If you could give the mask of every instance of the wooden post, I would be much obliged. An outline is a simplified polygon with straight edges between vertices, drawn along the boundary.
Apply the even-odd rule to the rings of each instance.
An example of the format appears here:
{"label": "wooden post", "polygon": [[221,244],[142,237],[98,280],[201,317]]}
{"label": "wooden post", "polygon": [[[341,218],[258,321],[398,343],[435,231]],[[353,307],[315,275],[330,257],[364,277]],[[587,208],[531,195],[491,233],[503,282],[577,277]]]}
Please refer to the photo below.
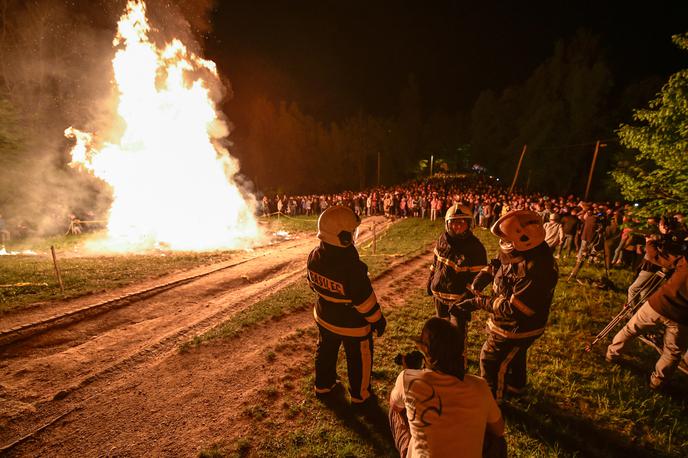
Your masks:
{"label": "wooden post", "polygon": [[520,169],[527,147],[527,146],[528,145],[524,144],[519,160],[517,166],[513,180],[509,190],[509,194],[511,194],[515,186]]}
{"label": "wooden post", "polygon": [[376,254],[376,224],[373,224],[373,242],[372,246],[373,250],[373,254]]}
{"label": "wooden post", "polygon": [[60,289],[62,294],[64,294],[64,288],[60,270],[57,261],[54,246],[50,245],[52,246],[50,247],[56,275],[59,283]]}
{"label": "wooden post", "polygon": [[592,178],[599,150],[601,148],[606,146],[606,144],[600,143],[600,140],[597,140],[594,153],[593,158],[590,169],[587,183],[584,197],[584,201],[588,201],[589,192],[591,185]]}

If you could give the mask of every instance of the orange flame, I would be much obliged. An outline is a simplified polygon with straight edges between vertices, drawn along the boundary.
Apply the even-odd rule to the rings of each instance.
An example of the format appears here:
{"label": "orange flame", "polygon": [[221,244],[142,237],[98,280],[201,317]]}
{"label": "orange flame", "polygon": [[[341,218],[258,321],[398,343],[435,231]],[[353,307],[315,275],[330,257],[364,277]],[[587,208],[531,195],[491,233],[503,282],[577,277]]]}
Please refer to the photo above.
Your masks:
{"label": "orange flame", "polygon": [[92,135],[70,127],[64,134],[76,141],[70,165],[83,167],[112,186],[114,200],[109,214],[108,229],[110,249],[132,250],[159,245],[181,250],[195,250],[246,247],[260,235],[254,216],[254,199],[244,197],[232,179],[238,170],[238,163],[218,142],[229,135],[227,126],[217,115],[215,106],[210,97],[207,79],[219,80],[215,64],[190,52],[177,38],[161,49],[149,40],[145,5],[142,1],[130,0],[118,24],[118,32],[112,44],[118,48],[112,63],[119,95],[118,113],[126,123],[126,128],[118,144],[107,143],[97,150]]}

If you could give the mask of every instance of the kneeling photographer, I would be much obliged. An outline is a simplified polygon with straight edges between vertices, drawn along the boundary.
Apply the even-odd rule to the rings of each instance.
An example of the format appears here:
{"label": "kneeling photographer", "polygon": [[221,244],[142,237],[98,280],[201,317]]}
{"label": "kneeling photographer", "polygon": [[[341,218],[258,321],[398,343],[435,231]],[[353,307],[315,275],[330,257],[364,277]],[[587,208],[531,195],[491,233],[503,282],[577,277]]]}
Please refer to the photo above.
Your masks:
{"label": "kneeling photographer", "polygon": [[606,357],[607,362],[614,362],[618,360],[625,349],[628,342],[660,325],[665,326],[662,352],[649,379],[649,386],[653,389],[660,389],[678,366],[684,353],[688,348],[688,262],[686,258],[688,251],[688,244],[685,239],[685,233],[678,231],[665,231],[658,241],[648,240],[645,259],[649,262],[662,268],[671,273],[669,279],[655,291],[650,294],[642,294],[642,286],[638,287],[641,292],[632,294],[629,288],[629,300],[640,300],[644,302],[623,328],[616,334],[607,350]]}
{"label": "kneeling photographer", "polygon": [[[500,411],[484,379],[464,373],[463,354],[463,336],[458,327],[443,319],[434,316],[426,322],[416,343],[423,356],[426,369],[404,369],[399,375],[390,396],[389,421],[395,444],[402,458],[408,456],[424,456],[505,457],[504,422]],[[417,351],[399,358],[397,362],[419,366]]]}
{"label": "kneeling photographer", "polygon": [[681,253],[682,240],[688,235],[678,230],[677,222],[672,218],[660,218],[658,226],[658,232],[644,234],[646,243],[645,248],[645,254],[639,268],[637,276],[628,289],[628,306],[640,305],[639,301],[644,301],[649,297],[648,292],[649,279],[657,272],[662,270],[664,274],[670,274],[673,270],[676,259]]}

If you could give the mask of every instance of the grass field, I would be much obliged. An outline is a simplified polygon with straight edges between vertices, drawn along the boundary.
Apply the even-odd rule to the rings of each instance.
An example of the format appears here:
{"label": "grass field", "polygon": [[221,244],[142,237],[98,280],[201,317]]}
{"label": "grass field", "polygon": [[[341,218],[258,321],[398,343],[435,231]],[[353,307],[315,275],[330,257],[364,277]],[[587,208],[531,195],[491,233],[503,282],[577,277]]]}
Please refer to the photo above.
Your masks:
{"label": "grass field", "polygon": [[[230,260],[237,256],[237,251],[188,252],[156,251],[133,255],[89,255],[83,248],[88,241],[101,237],[103,233],[87,233],[77,236],[57,236],[49,238],[12,241],[6,245],[7,251],[19,252],[31,249],[36,255],[24,254],[12,256],[0,256],[0,314],[36,303],[72,298],[104,291],[196,267]],[[296,218],[274,217],[268,220],[262,219],[261,224],[267,234],[283,231],[291,233],[305,232],[314,233],[317,224],[313,218],[300,217]],[[64,295],[60,290],[50,252],[51,245],[55,248],[64,285]]]}
{"label": "grass field", "polygon": [[[529,392],[525,397],[507,402],[502,406],[507,425],[509,455],[518,457],[547,456],[609,457],[618,456],[688,456],[687,380],[685,374],[677,373],[665,393],[655,393],[647,387],[647,379],[656,358],[654,351],[636,344],[621,365],[608,365],[601,356],[609,338],[589,353],[582,351],[586,343],[608,322],[624,301],[625,289],[632,280],[632,272],[613,270],[610,275],[615,288],[606,290],[565,280],[572,267],[572,261],[560,262],[560,277],[546,334],[529,351]],[[232,444],[211,444],[202,456],[397,456],[386,424],[387,397],[400,368],[393,363],[395,354],[413,349],[411,338],[419,333],[422,323],[435,312],[429,299],[421,289],[408,295],[405,307],[387,311],[388,325],[386,334],[375,342],[373,388],[379,396],[379,409],[373,409],[362,417],[343,404],[325,405],[312,395],[313,373],[312,363],[298,372],[295,378],[269,388],[264,403],[246,408],[245,413],[252,423],[255,434]],[[370,264],[373,277],[396,259],[417,252],[437,237],[442,229],[442,222],[404,220],[392,228],[378,243],[376,256],[371,256],[369,250],[362,249],[362,258]],[[270,303],[289,310],[305,307],[312,299],[303,284],[256,305],[260,309]],[[470,372],[479,373],[477,360],[484,337],[483,328],[486,314],[475,313],[471,325],[469,349]],[[476,229],[491,255],[497,251],[496,239],[485,230]],[[587,266],[580,272],[579,278],[585,281],[599,278],[602,272],[597,266]],[[267,366],[278,359],[289,346],[288,341],[266,355]],[[292,338],[294,348],[305,339],[317,339],[316,330],[312,329]],[[344,360],[340,359],[339,374],[346,381]],[[230,324],[228,329],[250,325],[250,321]],[[232,331],[215,333],[211,338],[235,335]],[[271,316],[281,312],[273,310]]]}

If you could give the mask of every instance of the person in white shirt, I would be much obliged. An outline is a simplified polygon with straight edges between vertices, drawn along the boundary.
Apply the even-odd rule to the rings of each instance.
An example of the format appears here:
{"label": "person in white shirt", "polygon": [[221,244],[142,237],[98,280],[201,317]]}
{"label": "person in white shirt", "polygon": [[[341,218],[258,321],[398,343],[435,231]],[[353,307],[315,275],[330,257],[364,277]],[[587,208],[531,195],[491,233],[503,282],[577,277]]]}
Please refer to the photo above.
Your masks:
{"label": "person in white shirt", "polygon": [[554,254],[555,249],[563,242],[564,236],[563,227],[559,220],[560,220],[559,215],[555,213],[551,213],[549,216],[549,221],[543,224],[545,231],[545,241],[549,247],[551,252]]}
{"label": "person in white shirt", "polygon": [[499,408],[485,379],[472,375],[464,374],[463,353],[464,340],[459,328],[444,319],[433,317],[426,322],[417,344],[424,356],[425,369],[404,369],[399,375],[390,396],[389,420],[395,443],[401,457],[443,457],[447,456],[482,457],[485,438],[489,438],[490,455],[497,449],[496,456],[506,456],[506,443],[504,439],[504,422]]}

